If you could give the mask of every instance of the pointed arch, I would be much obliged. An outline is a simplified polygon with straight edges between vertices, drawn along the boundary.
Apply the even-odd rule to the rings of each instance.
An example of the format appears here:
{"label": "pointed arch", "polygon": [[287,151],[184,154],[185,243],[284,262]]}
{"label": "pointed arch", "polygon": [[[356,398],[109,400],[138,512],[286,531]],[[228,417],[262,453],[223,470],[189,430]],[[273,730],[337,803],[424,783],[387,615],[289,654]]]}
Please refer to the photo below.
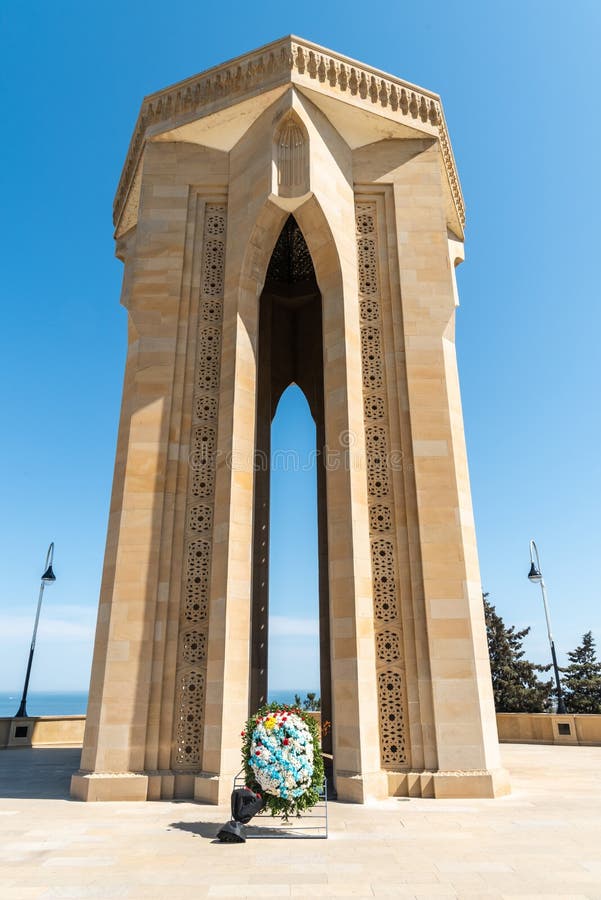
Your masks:
{"label": "pointed arch", "polygon": [[327,522],[326,509],[326,474],[323,461],[325,437],[322,299],[309,249],[294,215],[290,214],[283,224],[269,259],[258,305],[258,335],[256,355],[256,422],[255,445],[257,460],[254,483],[251,666],[251,709],[257,708],[268,700],[269,643],[269,590],[272,555],[270,551],[272,458],[271,445],[272,425],[279,399],[291,384],[296,384],[304,396],[315,424],[315,449],[317,453],[317,520],[320,638],[320,691],[326,716],[331,722],[331,692]]}
{"label": "pointed arch", "polygon": [[[369,536],[366,503],[366,481],[360,462],[365,457],[365,438],[361,406],[353,399],[360,396],[360,350],[355,259],[348,258],[348,235],[333,212],[332,222],[313,193],[281,204],[276,195],[241,205],[228,230],[224,304],[221,412],[218,440],[225,461],[216,480],[215,544],[211,594],[215,604],[225,604],[226,630],[215,616],[215,644],[223,649],[208,660],[206,722],[204,750],[207,772],[220,772],[232,753],[237,756],[239,735],[232,723],[232,712],[254,697],[252,651],[264,611],[254,588],[262,573],[252,562],[255,535],[259,535],[257,552],[268,550],[268,536],[263,529],[269,502],[268,494],[261,495],[261,461],[255,450],[265,445],[258,430],[265,425],[265,410],[258,398],[259,376],[260,302],[272,253],[289,213],[293,213],[311,254],[321,306],[321,336],[314,343],[322,356],[323,420],[318,446],[323,447],[324,465],[318,468],[321,532],[327,539],[326,565],[320,568],[320,595],[329,599],[320,609],[320,643],[332,696],[326,706],[322,680],[322,710],[333,726],[323,744],[332,742],[338,790],[356,796],[355,773],[367,778],[380,792],[379,749],[367,736],[378,729],[376,686],[366,675],[375,664],[375,646],[369,589],[372,565],[364,551]],[[226,670],[234,657],[236,669],[249,671],[248,693],[234,695]],[[259,616],[253,617],[253,595],[258,598]],[[325,194],[326,203],[335,202]],[[262,664],[254,666],[259,675]]]}
{"label": "pointed arch", "polygon": [[[243,259],[237,284],[238,292],[238,311],[252,345],[255,349],[258,324],[258,300],[265,284],[269,264],[276,244],[290,211],[282,208],[267,198],[256,217],[243,252]],[[324,307],[324,314],[335,306],[338,314],[335,326],[341,338],[344,327],[343,298],[344,292],[342,266],[337,244],[327,219],[316,197],[312,194],[308,199],[302,201],[292,211],[308,247]]]}

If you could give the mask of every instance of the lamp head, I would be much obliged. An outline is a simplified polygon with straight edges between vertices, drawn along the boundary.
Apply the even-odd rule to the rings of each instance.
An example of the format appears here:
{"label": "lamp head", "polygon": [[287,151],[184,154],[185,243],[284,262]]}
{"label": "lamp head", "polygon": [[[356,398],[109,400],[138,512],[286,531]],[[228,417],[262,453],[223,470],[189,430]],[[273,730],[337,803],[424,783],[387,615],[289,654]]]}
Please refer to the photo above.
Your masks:
{"label": "lamp head", "polygon": [[533,583],[537,584],[541,582],[542,578],[541,572],[539,570],[533,561],[531,564],[530,570],[527,577]]}
{"label": "lamp head", "polygon": [[46,570],[41,577],[41,581],[46,585],[54,583],[56,581],[56,577],[53,571],[52,565],[49,565]]}
{"label": "lamp head", "polygon": [[47,585],[52,584],[56,579],[52,567],[54,551],[54,541],[49,546],[45,562],[46,568],[41,578],[42,584]]}

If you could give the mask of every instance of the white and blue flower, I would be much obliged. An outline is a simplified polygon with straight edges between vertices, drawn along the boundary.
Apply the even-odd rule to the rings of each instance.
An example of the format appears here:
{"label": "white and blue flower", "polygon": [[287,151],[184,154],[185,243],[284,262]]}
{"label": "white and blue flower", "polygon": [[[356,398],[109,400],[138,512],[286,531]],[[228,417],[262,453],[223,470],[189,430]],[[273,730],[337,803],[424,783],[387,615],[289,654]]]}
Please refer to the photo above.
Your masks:
{"label": "white and blue flower", "polygon": [[248,761],[258,783],[266,793],[285,800],[300,798],[311,786],[314,770],[314,747],[313,738],[307,725],[300,716],[285,710],[279,710],[258,718],[251,736],[250,753]]}

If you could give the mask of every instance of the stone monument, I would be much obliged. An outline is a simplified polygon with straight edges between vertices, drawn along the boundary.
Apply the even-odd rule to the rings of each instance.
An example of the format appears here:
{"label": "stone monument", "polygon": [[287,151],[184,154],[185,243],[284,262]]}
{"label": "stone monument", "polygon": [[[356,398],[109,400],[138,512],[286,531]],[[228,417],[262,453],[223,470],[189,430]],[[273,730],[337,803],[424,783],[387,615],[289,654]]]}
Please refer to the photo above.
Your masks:
{"label": "stone monument", "polygon": [[303,389],[316,423],[322,714],[330,721],[334,780],[339,798],[358,802],[386,796],[493,797],[508,790],[507,774],[500,768],[454,343],[457,296],[454,268],[463,257],[464,206],[440,100],[435,94],[291,35],[144,99],[114,203],[117,255],[124,263],[122,302],[128,312],[129,343],[81,771],[72,780],[72,796],[88,800],[191,798],[213,803],[227,802],[240,761],[240,726],[267,693],[269,473],[270,428],[278,398],[292,381]]}

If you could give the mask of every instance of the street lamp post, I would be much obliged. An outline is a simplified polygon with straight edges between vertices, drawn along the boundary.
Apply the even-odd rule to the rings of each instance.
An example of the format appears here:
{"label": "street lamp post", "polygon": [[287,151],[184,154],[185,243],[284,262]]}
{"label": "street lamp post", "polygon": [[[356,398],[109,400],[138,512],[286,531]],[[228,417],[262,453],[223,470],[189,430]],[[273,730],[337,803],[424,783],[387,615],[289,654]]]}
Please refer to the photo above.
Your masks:
{"label": "street lamp post", "polygon": [[550,616],[547,598],[546,588],[541,570],[539,554],[535,541],[531,539],[530,544],[530,552],[531,566],[528,574],[528,578],[531,582],[540,584],[543,599],[548,635],[551,651],[556,684],[557,698],[557,713],[562,714],[567,713],[563,696],[556,653],[554,642],[551,629]]}
{"label": "street lamp post", "polygon": [[40,615],[44,589],[47,584],[52,584],[56,579],[52,567],[54,548],[54,543],[51,543],[48,549],[46,560],[44,573],[41,577],[40,589],[32,639],[30,649],[28,662],[21,703],[15,718],[22,718],[27,717],[26,705],[28,689],[35,647],[37,631]]}

